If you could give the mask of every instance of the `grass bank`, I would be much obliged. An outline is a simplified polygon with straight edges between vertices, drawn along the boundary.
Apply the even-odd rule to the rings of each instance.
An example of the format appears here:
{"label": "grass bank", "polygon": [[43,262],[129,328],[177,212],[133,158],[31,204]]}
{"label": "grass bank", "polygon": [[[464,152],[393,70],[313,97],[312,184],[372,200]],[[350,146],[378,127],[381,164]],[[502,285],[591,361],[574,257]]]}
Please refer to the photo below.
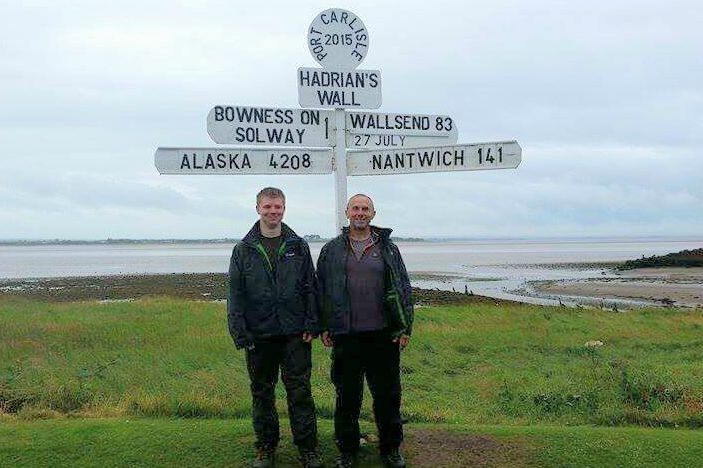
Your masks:
{"label": "grass bank", "polygon": [[[703,314],[689,310],[642,309],[623,313],[484,303],[475,305],[424,307],[417,309],[415,336],[403,356],[404,416],[411,424],[508,425],[634,425],[662,427],[700,427],[703,423]],[[26,420],[59,417],[247,418],[250,411],[248,380],[242,354],[234,350],[226,330],[225,307],[222,303],[189,301],[169,298],[145,298],[132,302],[45,302],[29,299],[7,297],[0,299],[0,407],[5,419]],[[317,341],[314,346],[313,391],[321,418],[330,418],[333,411],[333,390],[329,380],[329,354]],[[361,417],[370,421],[370,406],[366,400]],[[585,341],[601,340],[603,347],[585,347]],[[281,385],[279,412],[286,414]]]}

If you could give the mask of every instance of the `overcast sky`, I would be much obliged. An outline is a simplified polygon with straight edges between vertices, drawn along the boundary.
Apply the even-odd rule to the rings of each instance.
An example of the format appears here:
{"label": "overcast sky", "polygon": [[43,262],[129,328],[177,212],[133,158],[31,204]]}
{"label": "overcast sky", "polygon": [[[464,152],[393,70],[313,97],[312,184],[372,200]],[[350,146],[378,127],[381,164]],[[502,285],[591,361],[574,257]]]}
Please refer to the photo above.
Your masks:
{"label": "overcast sky", "polygon": [[25,238],[101,239],[106,238],[210,238],[243,236],[255,219],[254,196],[263,185],[283,187],[288,199],[285,221],[300,234],[334,234],[334,176],[161,176],[154,167],[153,154],[157,146],[211,146],[204,119],[214,104],[228,104],[298,108],[296,68],[317,66],[306,46],[306,30],[317,13],[332,6],[356,12],[370,32],[369,52],[360,68],[382,70],[383,112],[445,114],[455,118],[461,143],[516,139],[523,148],[523,163],[515,170],[349,177],[349,193],[366,192],[376,200],[377,224],[392,227],[398,236],[530,237],[535,236],[703,236],[703,9],[699,1],[429,1],[242,2],[232,1],[2,1],[0,25],[0,239]]}

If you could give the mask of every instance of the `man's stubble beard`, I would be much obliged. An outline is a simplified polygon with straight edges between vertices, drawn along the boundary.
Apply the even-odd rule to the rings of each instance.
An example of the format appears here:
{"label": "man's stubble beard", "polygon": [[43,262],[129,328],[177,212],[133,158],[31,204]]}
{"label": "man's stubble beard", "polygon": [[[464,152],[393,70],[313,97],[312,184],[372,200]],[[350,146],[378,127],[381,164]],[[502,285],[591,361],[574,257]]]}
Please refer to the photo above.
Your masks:
{"label": "man's stubble beard", "polygon": [[362,231],[369,227],[370,222],[366,221],[357,221],[353,220],[350,222],[350,226],[353,230],[357,230]]}

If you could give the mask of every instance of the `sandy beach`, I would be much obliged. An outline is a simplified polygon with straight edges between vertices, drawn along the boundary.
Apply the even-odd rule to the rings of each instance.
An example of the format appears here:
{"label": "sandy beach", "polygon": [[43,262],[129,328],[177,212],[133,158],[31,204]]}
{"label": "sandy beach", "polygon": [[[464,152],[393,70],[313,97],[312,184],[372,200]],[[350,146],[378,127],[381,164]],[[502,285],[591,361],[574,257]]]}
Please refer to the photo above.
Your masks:
{"label": "sandy beach", "polygon": [[541,282],[535,283],[534,287],[539,293],[560,296],[598,298],[606,300],[613,299],[625,299],[652,302],[663,305],[694,307],[703,307],[703,268],[668,268],[645,268],[617,272],[617,278],[611,278]]}

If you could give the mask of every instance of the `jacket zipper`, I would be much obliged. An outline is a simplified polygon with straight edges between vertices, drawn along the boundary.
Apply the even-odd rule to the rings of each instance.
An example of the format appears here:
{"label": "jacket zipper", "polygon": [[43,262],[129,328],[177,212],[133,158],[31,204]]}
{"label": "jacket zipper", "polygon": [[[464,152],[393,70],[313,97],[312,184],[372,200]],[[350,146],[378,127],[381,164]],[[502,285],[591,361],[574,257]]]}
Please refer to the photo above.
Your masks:
{"label": "jacket zipper", "polygon": [[[255,248],[259,253],[266,261],[267,270],[272,281],[277,288],[277,281],[278,269],[274,272],[272,263],[268,256],[265,249],[261,243],[262,242],[258,242],[255,244]],[[277,261],[281,256],[287,246],[287,242],[284,238],[277,252]]]}
{"label": "jacket zipper", "polygon": [[349,282],[348,267],[347,265],[351,247],[349,243],[349,238],[347,237],[344,259],[345,281],[345,285],[347,308],[349,312],[347,316],[346,330],[347,334],[351,332],[351,316],[352,312],[351,307],[351,303],[349,295]]}

